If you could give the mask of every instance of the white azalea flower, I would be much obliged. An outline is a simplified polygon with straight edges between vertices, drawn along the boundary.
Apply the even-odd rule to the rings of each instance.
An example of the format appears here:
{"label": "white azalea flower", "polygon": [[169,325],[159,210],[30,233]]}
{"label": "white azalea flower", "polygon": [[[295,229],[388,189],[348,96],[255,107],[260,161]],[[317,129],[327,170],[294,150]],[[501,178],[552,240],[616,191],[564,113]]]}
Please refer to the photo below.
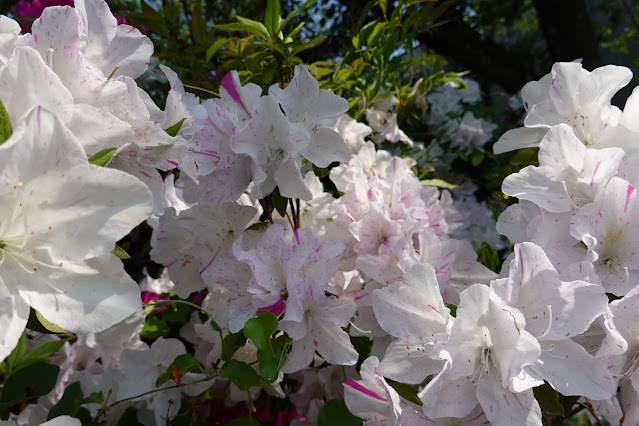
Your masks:
{"label": "white azalea flower", "polygon": [[107,328],[140,309],[139,287],[124,271],[121,263],[111,252],[115,243],[149,215],[152,209],[149,190],[139,180],[121,172],[89,165],[81,145],[54,115],[37,107],[17,126],[11,138],[0,147],[0,274],[3,292],[12,298],[4,304],[14,304],[9,327],[3,327],[0,354],[2,360],[11,351],[27,321],[28,305],[39,311],[49,320],[67,330],[75,332],[96,332]]}

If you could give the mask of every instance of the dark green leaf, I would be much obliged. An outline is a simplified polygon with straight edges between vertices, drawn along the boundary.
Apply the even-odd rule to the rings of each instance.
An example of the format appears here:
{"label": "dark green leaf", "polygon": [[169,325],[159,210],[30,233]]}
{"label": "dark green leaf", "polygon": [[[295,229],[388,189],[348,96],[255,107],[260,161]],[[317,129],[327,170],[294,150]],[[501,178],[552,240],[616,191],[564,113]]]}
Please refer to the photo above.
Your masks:
{"label": "dark green leaf", "polygon": [[560,394],[555,390],[546,382],[544,384],[533,389],[535,398],[538,402],[542,410],[554,415],[565,416],[564,406],[560,402]]}
{"label": "dark green leaf", "polygon": [[391,382],[390,385],[396,390],[400,397],[401,397],[407,401],[417,405],[422,406],[423,404],[417,395],[418,391],[417,389],[410,385],[398,382]]}
{"label": "dark green leaf", "polygon": [[69,341],[72,338],[70,338],[51,341],[44,343],[25,355],[18,363],[18,368],[22,368],[34,363],[44,360],[51,355],[55,353],[61,349],[65,342]]}
{"label": "dark green leaf", "polygon": [[122,260],[130,259],[131,257],[124,249],[117,245],[116,245],[112,252],[115,256]]}
{"label": "dark green leaf", "polygon": [[[204,373],[204,370],[201,364],[192,355],[187,353],[188,354],[182,354],[176,357],[172,364],[168,366],[166,371],[160,375],[156,381],[155,386],[157,387],[171,379],[175,379],[174,374],[179,374],[180,377],[189,372],[196,371]],[[180,371],[178,372],[174,372],[173,365]]]}
{"label": "dark green leaf", "polygon": [[82,425],[83,426],[88,426],[103,425],[103,423],[98,423],[93,421],[93,417],[90,412],[86,407],[80,407],[77,411],[74,417],[80,420]]}
{"label": "dark green leaf", "polygon": [[481,247],[477,251],[478,261],[491,270],[495,272],[501,263],[501,260],[498,253],[486,242],[482,242]]}
{"label": "dark green leaf", "polygon": [[53,389],[57,381],[57,377],[60,370],[58,366],[40,362],[28,366],[17,371],[7,379],[2,392],[2,401],[20,401],[45,395]]}
{"label": "dark green leaf", "polygon": [[167,337],[171,331],[169,327],[165,321],[159,317],[155,315],[150,315],[146,318],[144,326],[139,335],[144,339],[153,340],[159,337]]}
{"label": "dark green leaf", "polygon": [[192,13],[191,21],[190,25],[192,33],[197,42],[201,45],[206,46],[208,42],[207,24],[201,13],[199,7],[195,7]]}
{"label": "dark green leaf", "polygon": [[179,121],[166,129],[165,130],[166,133],[173,137],[175,137],[178,133],[186,118],[184,118]]}
{"label": "dark green leaf", "polygon": [[357,364],[360,365],[366,359],[370,356],[373,342],[372,338],[365,336],[351,336],[350,338],[351,342],[359,355]]}
{"label": "dark green leaf", "polygon": [[377,44],[379,40],[384,34],[384,28],[385,28],[387,24],[382,22],[379,22],[373,29],[367,40],[367,46],[370,48],[374,48]]}
{"label": "dark green leaf", "polygon": [[181,399],[180,411],[174,417],[170,419],[170,426],[190,426],[194,424],[192,420],[194,412],[194,407],[188,399]]}
{"label": "dark green leaf", "polygon": [[27,324],[27,328],[34,331],[45,334],[55,334],[49,330],[46,329],[40,322],[36,314],[36,311],[32,308],[31,307],[29,318]]}
{"label": "dark green leaf", "polygon": [[27,332],[23,332],[16,346],[6,359],[5,361],[9,375],[11,373],[22,358],[26,352],[28,340],[26,333]]}
{"label": "dark green leaf", "polygon": [[0,100],[0,145],[10,138],[12,134],[12,128],[8,113],[1,99]]}
{"label": "dark green leaf", "polygon": [[245,31],[255,35],[259,36],[268,41],[270,38],[267,28],[262,23],[249,19],[237,16],[238,23],[233,23],[217,25],[213,27],[219,30],[230,31]]}
{"label": "dark green leaf", "polygon": [[307,42],[301,44],[300,46],[296,47],[291,51],[291,55],[295,55],[302,52],[303,51],[310,49],[319,45],[325,41],[327,37],[328,36],[318,36]]}
{"label": "dark green leaf", "polygon": [[265,11],[264,23],[270,35],[273,37],[277,36],[279,25],[280,12],[281,8],[279,0],[267,0],[266,13]]}
{"label": "dark green leaf", "polygon": [[217,40],[207,49],[205,58],[206,62],[210,61],[213,56],[228,42],[228,39],[223,37]]}
{"label": "dark green leaf", "polygon": [[227,426],[260,426],[260,423],[256,420],[250,417],[241,417],[243,418],[238,418],[234,419],[228,423],[227,422]]}
{"label": "dark green leaf", "polygon": [[370,35],[371,35],[377,24],[377,21],[371,21],[362,27],[359,32],[359,40],[360,44],[366,43],[368,40]]}
{"label": "dark green leaf", "polygon": [[280,188],[276,187],[271,195],[274,207],[280,215],[285,218],[288,205],[288,199],[280,195],[279,189]]}
{"label": "dark green leaf", "polygon": [[160,374],[156,380],[155,386],[158,387],[165,383],[166,382],[173,379],[171,371],[171,366],[170,364],[166,371]]}
{"label": "dark green leaf", "polygon": [[280,30],[284,31],[284,29],[294,18],[298,16],[311,6],[313,3],[314,5],[315,0],[308,0],[302,7],[292,11],[292,12],[288,14],[282,23],[280,27]]}
{"label": "dark green leaf", "polygon": [[359,426],[363,424],[363,420],[353,415],[348,409],[344,401],[340,399],[328,400],[325,405],[321,407],[318,416],[318,426]]}
{"label": "dark green leaf", "polygon": [[285,363],[292,339],[285,334],[272,341],[272,344],[275,356],[258,349],[257,356],[259,363],[259,369],[261,374],[268,382],[272,383],[277,379],[279,371],[283,364]]}
{"label": "dark green leaf", "polygon": [[262,232],[268,227],[269,223],[267,222],[259,222],[255,223],[246,228],[246,230],[251,230],[255,231]]}
{"label": "dark green leaf", "polygon": [[475,167],[479,166],[483,161],[485,157],[484,153],[480,151],[473,151],[470,157],[471,163],[472,166]]}
{"label": "dark green leaf", "polygon": [[103,393],[101,391],[99,392],[94,392],[89,395],[90,396],[81,400],[82,404],[87,404],[92,403],[99,404],[103,404],[105,400]]}
{"label": "dark green leaf", "polygon": [[231,359],[234,353],[245,345],[247,339],[243,332],[239,331],[240,332],[228,334],[224,339],[222,346],[222,359],[226,361]]}
{"label": "dark green leaf", "polygon": [[270,312],[265,310],[259,313],[257,317],[249,319],[245,324],[243,331],[245,336],[253,342],[257,348],[275,357],[271,342],[271,337],[278,327],[278,319]]}
{"label": "dark green leaf", "polygon": [[128,407],[118,421],[116,426],[145,426],[141,423],[140,423],[137,417],[137,411],[135,407]]}
{"label": "dark green leaf", "polygon": [[522,168],[526,166],[531,165],[538,166],[538,149],[534,148],[528,148],[519,151],[515,156],[511,159],[510,164],[514,166],[518,169]]}
{"label": "dark green leaf", "polygon": [[117,148],[113,147],[111,148],[106,148],[98,152],[89,158],[89,163],[95,165],[103,167],[107,166],[115,153],[117,152]]}
{"label": "dark green leaf", "polygon": [[62,415],[74,416],[81,405],[84,397],[80,382],[75,382],[67,386],[61,398],[56,405],[53,406],[48,413],[47,420],[49,420]]}
{"label": "dark green leaf", "polygon": [[245,363],[237,360],[233,359],[226,361],[219,371],[219,377],[231,380],[240,390],[247,390],[255,386],[260,386],[260,379],[257,373],[252,367]]}
{"label": "dark green leaf", "polygon": [[456,317],[457,306],[449,303],[445,303],[445,306],[449,308],[451,316]]}

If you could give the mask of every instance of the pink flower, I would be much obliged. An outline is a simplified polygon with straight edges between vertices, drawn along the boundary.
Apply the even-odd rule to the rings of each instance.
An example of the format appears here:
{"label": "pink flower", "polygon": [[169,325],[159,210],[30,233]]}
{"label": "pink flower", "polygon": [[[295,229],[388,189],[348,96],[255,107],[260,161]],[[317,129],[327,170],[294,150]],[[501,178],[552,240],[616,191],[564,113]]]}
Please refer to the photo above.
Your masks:
{"label": "pink flower", "polygon": [[[152,300],[171,300],[167,297],[161,297],[157,294],[152,292],[146,291],[141,292],[142,303],[145,304]],[[168,308],[168,303],[159,305],[159,306],[151,312],[152,314],[164,312]]]}

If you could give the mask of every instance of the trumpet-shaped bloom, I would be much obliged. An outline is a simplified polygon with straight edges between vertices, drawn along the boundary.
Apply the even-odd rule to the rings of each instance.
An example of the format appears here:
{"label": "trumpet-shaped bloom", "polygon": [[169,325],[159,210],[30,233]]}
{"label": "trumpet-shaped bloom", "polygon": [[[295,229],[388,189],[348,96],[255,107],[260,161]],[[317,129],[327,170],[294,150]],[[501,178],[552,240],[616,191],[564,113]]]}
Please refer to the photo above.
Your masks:
{"label": "trumpet-shaped bloom", "polygon": [[20,333],[26,322],[27,305],[39,311],[49,320],[72,332],[93,332],[104,330],[140,309],[139,287],[124,271],[120,261],[110,253],[115,243],[149,215],[152,209],[150,192],[138,179],[121,172],[89,165],[80,144],[55,116],[37,107],[17,126],[11,138],[0,147],[0,273],[3,293],[9,294],[15,309],[8,330],[3,329],[3,345],[0,355],[3,359],[12,348],[12,332]]}

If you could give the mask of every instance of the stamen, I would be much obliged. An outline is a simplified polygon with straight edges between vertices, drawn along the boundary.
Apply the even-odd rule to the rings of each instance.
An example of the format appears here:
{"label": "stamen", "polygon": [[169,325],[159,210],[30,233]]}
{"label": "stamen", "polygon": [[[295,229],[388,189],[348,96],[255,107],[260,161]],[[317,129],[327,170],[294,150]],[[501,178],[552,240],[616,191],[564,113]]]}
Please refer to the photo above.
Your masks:
{"label": "stamen", "polygon": [[49,48],[48,51],[49,52],[48,59],[48,65],[50,69],[53,69],[53,58],[54,50],[53,48]]}
{"label": "stamen", "polygon": [[350,321],[351,326],[360,332],[364,334],[372,334],[372,331],[365,331],[356,326],[353,321]]}
{"label": "stamen", "polygon": [[552,310],[552,306],[551,305],[547,305],[547,307],[549,315],[549,323],[547,329],[542,331],[540,336],[535,337],[538,339],[545,336],[550,330],[552,326],[553,320]]}
{"label": "stamen", "polygon": [[108,75],[107,80],[110,80],[112,78],[119,68],[119,66],[116,66],[109,76]]}

